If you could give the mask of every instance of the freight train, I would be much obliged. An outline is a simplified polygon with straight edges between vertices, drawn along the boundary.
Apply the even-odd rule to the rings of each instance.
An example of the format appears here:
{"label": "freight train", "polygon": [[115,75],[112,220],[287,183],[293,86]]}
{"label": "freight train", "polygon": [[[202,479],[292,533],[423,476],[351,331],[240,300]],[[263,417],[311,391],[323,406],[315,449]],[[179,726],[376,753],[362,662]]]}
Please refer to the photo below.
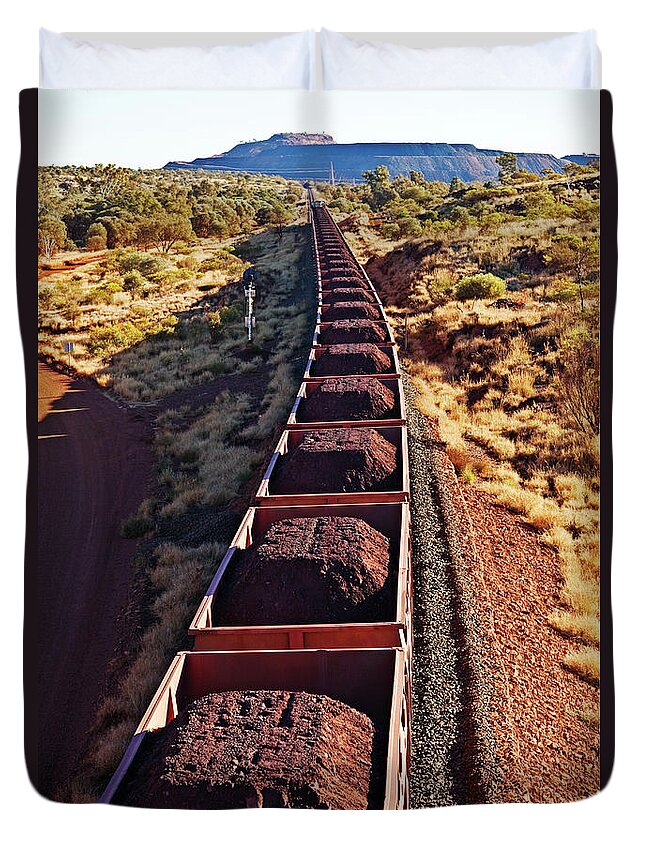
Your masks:
{"label": "freight train", "polygon": [[[194,647],[175,656],[100,801],[156,807],[220,808],[240,806],[406,809],[409,805],[412,627],[409,479],[406,416],[397,350],[380,298],[324,203],[307,191],[318,291],[318,309],[315,333],[303,380],[284,430],[251,505],[220,564],[189,628]],[[341,718],[346,732],[358,711],[356,738],[370,737],[367,756],[354,744],[326,743],[324,737]],[[294,722],[293,706],[297,700],[313,710]],[[277,728],[272,721],[276,702],[286,701]],[[356,788],[363,777],[363,791],[340,796],[349,782]],[[280,750],[297,765],[280,767]],[[305,736],[307,755],[292,749]],[[216,778],[202,770],[217,764]],[[193,725],[192,736],[179,725]],[[198,733],[199,720],[210,729]],[[310,728],[299,731],[304,718]]]}

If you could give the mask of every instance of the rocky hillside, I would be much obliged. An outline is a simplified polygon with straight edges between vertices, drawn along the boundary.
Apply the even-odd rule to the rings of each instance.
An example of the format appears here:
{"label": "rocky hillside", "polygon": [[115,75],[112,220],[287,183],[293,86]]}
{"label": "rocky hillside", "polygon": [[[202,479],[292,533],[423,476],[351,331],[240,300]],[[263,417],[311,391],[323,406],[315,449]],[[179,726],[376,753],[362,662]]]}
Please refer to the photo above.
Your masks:
{"label": "rocky hillside", "polygon": [[[450,181],[456,176],[466,182],[496,180],[499,168],[495,160],[502,150],[480,149],[470,144],[424,143],[366,143],[338,144],[328,134],[280,133],[266,140],[241,143],[225,153],[197,159],[190,162],[173,161],[166,164],[165,169],[200,169],[218,171],[275,174],[292,179],[322,181],[330,180],[332,172],[336,181],[361,181],[363,173],[385,164],[393,176],[414,170],[422,172],[427,180]],[[566,159],[538,153],[517,153],[518,168],[537,173],[546,168],[561,173],[568,161],[583,155],[572,155]]]}

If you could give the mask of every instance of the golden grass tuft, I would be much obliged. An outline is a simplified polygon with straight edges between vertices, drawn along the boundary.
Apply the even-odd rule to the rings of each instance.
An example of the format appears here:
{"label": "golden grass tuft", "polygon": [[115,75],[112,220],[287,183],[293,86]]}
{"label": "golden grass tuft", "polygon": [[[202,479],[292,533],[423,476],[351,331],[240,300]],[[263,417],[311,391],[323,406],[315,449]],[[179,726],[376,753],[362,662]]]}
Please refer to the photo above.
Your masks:
{"label": "golden grass tuft", "polygon": [[566,656],[563,663],[565,668],[593,684],[598,686],[600,679],[600,653],[598,649],[585,647],[570,653]]}

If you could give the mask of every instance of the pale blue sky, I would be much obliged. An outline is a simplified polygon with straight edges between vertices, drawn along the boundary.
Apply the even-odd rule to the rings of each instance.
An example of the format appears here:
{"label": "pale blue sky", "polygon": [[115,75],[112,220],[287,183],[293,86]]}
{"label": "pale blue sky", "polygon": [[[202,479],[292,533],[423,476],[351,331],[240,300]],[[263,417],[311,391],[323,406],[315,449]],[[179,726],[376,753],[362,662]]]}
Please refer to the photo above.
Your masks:
{"label": "pale blue sky", "polygon": [[265,138],[277,132],[291,131],[328,132],[339,142],[437,142],[470,143],[483,148],[562,155],[599,152],[599,96],[597,91],[421,91],[407,92],[189,91],[39,90],[39,164],[44,165],[92,165],[96,163],[114,163],[135,168],[160,167],[170,160],[188,160],[224,152],[240,141]]}

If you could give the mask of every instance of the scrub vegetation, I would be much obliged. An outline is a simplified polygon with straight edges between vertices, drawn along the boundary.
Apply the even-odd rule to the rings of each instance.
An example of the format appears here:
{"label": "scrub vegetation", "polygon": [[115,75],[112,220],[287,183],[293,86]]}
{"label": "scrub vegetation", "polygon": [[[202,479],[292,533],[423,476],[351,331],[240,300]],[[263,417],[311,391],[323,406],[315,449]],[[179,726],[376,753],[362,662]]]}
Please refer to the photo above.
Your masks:
{"label": "scrub vegetation", "polygon": [[[186,631],[248,502],[285,421],[303,371],[315,317],[315,301],[302,186],[278,178],[185,172],[133,172],[112,167],[89,169],[41,169],[39,301],[39,354],[92,377],[114,397],[139,411],[150,425],[156,460],[155,483],[136,514],[123,522],[122,535],[139,541],[129,611],[124,616],[123,650],[115,659],[82,767],[58,797],[67,801],[95,801],[117,765],[172,656],[188,642]],[[257,270],[256,328],[250,345],[244,323],[243,271],[251,265]],[[74,343],[73,354],[64,353],[64,341]]]}
{"label": "scrub vegetation", "polygon": [[427,182],[419,172],[391,179],[385,167],[378,167],[361,186],[318,186],[382,294],[400,342],[407,344],[403,360],[419,391],[417,405],[437,422],[458,473],[533,526],[559,554],[562,576],[559,606],[547,616],[552,627],[577,642],[577,649],[562,664],[590,682],[599,679],[599,361],[600,274],[599,253],[599,164],[571,165],[563,176],[551,173],[536,175],[518,171],[511,155],[503,156],[498,183],[476,184]]}

